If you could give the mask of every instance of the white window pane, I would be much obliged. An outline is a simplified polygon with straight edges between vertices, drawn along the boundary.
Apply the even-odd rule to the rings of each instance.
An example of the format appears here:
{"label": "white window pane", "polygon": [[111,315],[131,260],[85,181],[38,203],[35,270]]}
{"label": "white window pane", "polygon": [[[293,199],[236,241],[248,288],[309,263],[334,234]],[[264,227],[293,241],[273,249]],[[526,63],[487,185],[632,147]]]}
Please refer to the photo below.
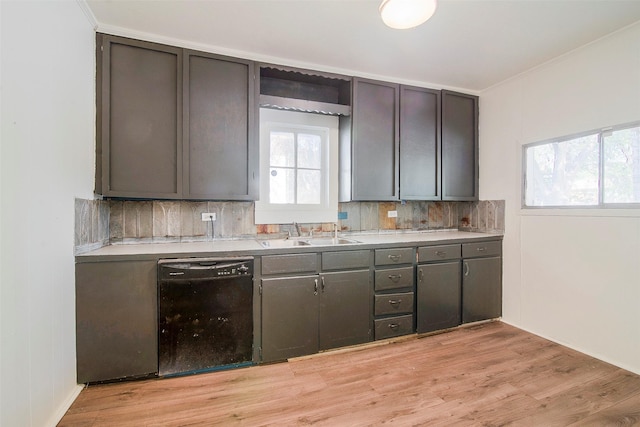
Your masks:
{"label": "white window pane", "polygon": [[526,151],[527,165],[527,173],[526,204],[530,206],[567,206],[598,205],[598,197],[599,153],[597,134],[571,140],[528,147]]}
{"label": "white window pane", "polygon": [[291,204],[295,203],[295,174],[294,169],[275,168],[271,168],[270,173],[269,190],[269,202],[273,204]]}
{"label": "white window pane", "polygon": [[640,128],[632,128],[617,131],[605,136],[603,142],[604,166],[604,203],[640,203]]}
{"label": "white window pane", "polygon": [[321,204],[321,171],[317,170],[298,170],[298,204]]}
{"label": "white window pane", "polygon": [[303,168],[320,169],[322,164],[322,150],[321,152],[322,144],[321,138],[319,135],[307,134],[301,134],[298,135],[298,167]]}
{"label": "white window pane", "polygon": [[294,140],[294,134],[290,132],[270,132],[270,166],[291,167],[295,167],[295,153],[294,149],[295,145]]}

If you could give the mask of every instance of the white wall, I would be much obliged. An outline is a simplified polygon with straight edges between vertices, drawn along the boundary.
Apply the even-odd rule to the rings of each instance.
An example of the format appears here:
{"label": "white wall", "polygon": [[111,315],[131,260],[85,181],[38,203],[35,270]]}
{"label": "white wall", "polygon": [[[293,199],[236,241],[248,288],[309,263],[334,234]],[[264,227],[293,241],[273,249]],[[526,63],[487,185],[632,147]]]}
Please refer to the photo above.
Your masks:
{"label": "white wall", "polygon": [[544,65],[483,92],[480,97],[480,199],[506,199],[506,233],[504,243],[504,321],[640,374],[640,210],[609,211],[597,210],[521,210],[521,144],[640,120],[640,22]]}
{"label": "white wall", "polygon": [[0,5],[1,27],[1,57],[0,234],[0,426],[54,426],[79,391],[75,371],[75,299],[73,247],[74,243],[74,197],[92,198],[94,154],[94,80],[95,70],[93,26],[80,4],[72,0],[34,2],[1,0]]}

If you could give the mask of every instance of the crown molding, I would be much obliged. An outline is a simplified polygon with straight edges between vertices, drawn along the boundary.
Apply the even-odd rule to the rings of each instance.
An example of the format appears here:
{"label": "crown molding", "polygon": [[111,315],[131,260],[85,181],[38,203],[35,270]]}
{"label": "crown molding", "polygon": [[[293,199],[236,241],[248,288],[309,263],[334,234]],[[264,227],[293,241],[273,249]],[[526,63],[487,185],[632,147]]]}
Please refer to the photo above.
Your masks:
{"label": "crown molding", "polygon": [[76,2],[91,25],[94,30],[98,28],[98,23],[96,18],[92,11],[85,0],[76,0]]}

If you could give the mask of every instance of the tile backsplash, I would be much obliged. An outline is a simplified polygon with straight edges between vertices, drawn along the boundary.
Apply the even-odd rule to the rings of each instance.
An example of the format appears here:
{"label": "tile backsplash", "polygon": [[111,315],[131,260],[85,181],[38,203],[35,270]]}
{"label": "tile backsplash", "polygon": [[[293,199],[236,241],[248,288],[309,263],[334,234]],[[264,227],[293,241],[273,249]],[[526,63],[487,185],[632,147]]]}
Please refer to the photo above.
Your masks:
{"label": "tile backsplash", "polygon": [[99,248],[108,244],[110,240],[109,231],[110,206],[108,201],[100,200],[88,200],[75,198],[75,224],[74,251],[76,254]]}
{"label": "tile backsplash", "polygon": [[[209,240],[213,234],[216,238],[239,238],[270,234],[286,234],[294,231],[291,224],[254,225],[254,202],[131,201],[113,200],[92,200],[76,199],[75,252],[79,253],[109,244],[128,243],[198,241]],[[404,202],[352,202],[339,204],[340,218],[337,222],[342,232],[371,232],[393,230],[423,230],[456,229],[467,231],[504,232],[505,201],[445,202],[408,201]],[[302,233],[307,234],[312,231],[316,234],[332,232],[333,223],[318,224],[300,224]],[[201,213],[216,213],[216,219],[213,223],[201,221]],[[389,211],[395,211],[395,216],[389,216]]]}

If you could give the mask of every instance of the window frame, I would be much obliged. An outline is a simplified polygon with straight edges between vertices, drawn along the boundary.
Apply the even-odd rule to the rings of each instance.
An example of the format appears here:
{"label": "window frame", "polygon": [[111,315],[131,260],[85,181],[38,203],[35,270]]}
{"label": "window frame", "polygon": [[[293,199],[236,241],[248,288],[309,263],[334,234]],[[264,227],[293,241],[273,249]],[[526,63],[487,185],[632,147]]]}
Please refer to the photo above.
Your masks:
{"label": "window frame", "polygon": [[[255,202],[255,224],[312,223],[336,222],[338,209],[338,130],[339,126],[337,117],[317,114],[283,110],[260,108],[260,199]],[[270,163],[269,155],[270,139],[270,131],[284,131],[290,130],[303,134],[305,129],[313,133],[323,133],[322,164],[321,180],[323,189],[321,196],[322,204],[272,204],[268,202]]]}
{"label": "window frame", "polygon": [[[597,129],[531,143],[522,145],[522,151],[521,202],[521,209],[526,210],[560,209],[575,210],[619,209],[640,209],[640,202],[622,203],[608,203],[604,202],[604,180],[605,174],[604,139],[608,133],[634,128],[640,128],[640,121],[611,126]],[[543,206],[527,205],[527,150],[530,148],[555,143],[560,143],[584,137],[597,134],[598,154],[598,203],[589,205],[547,205]]]}

